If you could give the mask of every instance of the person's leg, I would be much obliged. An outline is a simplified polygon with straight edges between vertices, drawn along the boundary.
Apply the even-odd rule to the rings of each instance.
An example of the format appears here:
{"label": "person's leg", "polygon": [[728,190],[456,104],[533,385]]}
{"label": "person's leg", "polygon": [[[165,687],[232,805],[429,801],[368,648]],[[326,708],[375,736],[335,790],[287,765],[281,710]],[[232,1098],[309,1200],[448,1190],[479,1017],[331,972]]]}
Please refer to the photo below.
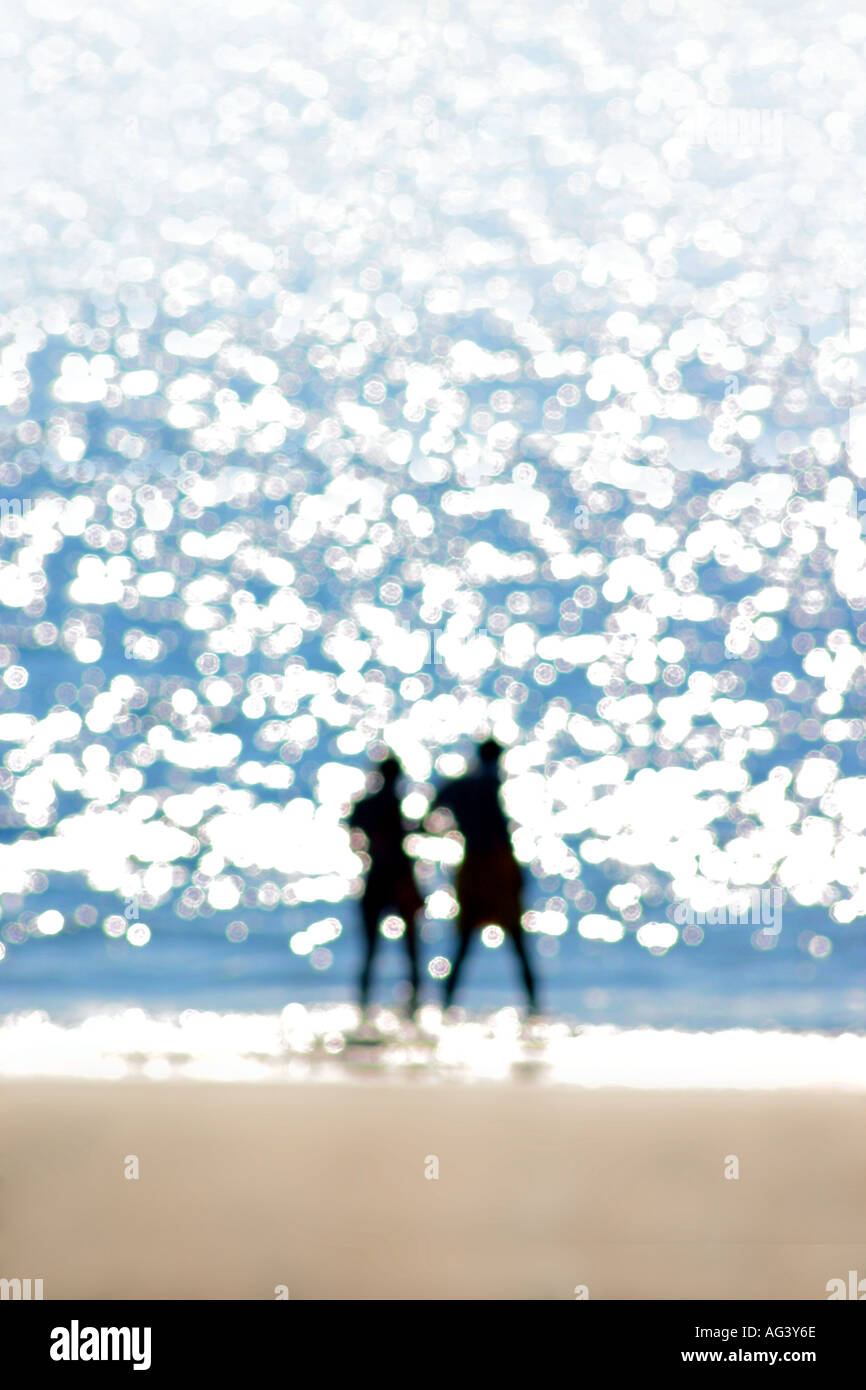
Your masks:
{"label": "person's leg", "polygon": [[518,957],[530,1011],[534,1013],[538,1011],[538,1006],[534,974],[522,927],[524,878],[524,871],[512,855],[507,868],[503,863],[502,870],[503,880],[509,884],[508,894],[509,900],[504,916],[503,928],[511,940]]}
{"label": "person's leg", "polygon": [[393,901],[390,906],[402,920],[404,924],[404,944],[408,955],[409,973],[411,992],[408,1002],[410,1016],[417,1008],[420,985],[418,955],[418,919],[424,908],[424,899],[418,889],[410,863],[407,861],[403,877],[394,887]]}
{"label": "person's leg", "polygon": [[415,917],[410,915],[405,927],[405,941],[409,959],[411,993],[409,1001],[409,1013],[413,1016],[418,1006],[420,985],[416,921]]}
{"label": "person's leg", "polygon": [[522,972],[524,984],[531,1012],[538,1012],[535,981],[522,929],[519,921],[508,930],[507,935],[511,938],[518,956]]}
{"label": "person's leg", "polygon": [[360,906],[365,937],[365,954],[360,975],[359,992],[360,1010],[365,1013],[367,1008],[374,955],[379,941],[378,923],[380,912],[377,904],[365,898]]}
{"label": "person's leg", "polygon": [[461,972],[472,940],[473,933],[472,928],[460,921],[458,926],[459,936],[459,941],[457,953],[450,973],[445,983],[445,1005],[446,1009],[450,1006],[457,988]]}

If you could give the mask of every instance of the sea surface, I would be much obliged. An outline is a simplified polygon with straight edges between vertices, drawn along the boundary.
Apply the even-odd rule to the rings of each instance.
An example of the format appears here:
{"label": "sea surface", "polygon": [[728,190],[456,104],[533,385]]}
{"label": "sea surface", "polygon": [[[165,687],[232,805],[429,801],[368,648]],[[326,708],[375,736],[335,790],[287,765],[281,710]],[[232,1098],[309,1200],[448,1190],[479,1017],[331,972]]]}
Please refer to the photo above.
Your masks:
{"label": "sea surface", "polygon": [[[114,1042],[144,1018],[283,1018],[286,1007],[334,1009],[345,1028],[361,958],[357,906],[365,861],[345,818],[386,752],[402,760],[409,847],[428,903],[422,931],[428,1002],[437,1003],[454,947],[453,871],[461,846],[425,819],[435,790],[471,765],[476,740],[493,734],[506,748],[502,797],[528,878],[525,923],[546,1009],[568,1029],[742,1030],[859,1035],[866,1029],[866,159],[866,16],[846,5],[622,3],[324,4],[31,0],[3,19],[0,49],[0,1006],[17,1047],[41,1029],[111,1017]],[[497,1019],[520,1000],[515,960],[494,931],[474,948],[460,1001],[471,1018]],[[401,925],[386,920],[375,996],[391,1010],[405,999]]]}

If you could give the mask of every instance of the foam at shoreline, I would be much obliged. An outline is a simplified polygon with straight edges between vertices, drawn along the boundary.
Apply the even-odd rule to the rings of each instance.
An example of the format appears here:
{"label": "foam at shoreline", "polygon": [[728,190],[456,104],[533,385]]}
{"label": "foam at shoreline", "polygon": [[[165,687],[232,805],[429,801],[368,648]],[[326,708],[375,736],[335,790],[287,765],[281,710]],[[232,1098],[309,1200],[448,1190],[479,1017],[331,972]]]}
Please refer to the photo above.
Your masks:
{"label": "foam at shoreline", "polygon": [[545,1083],[587,1087],[622,1086],[645,1089],[720,1088],[752,1089],[774,1088],[866,1089],[866,1035],[849,1032],[836,1034],[738,1028],[693,1032],[676,1029],[582,1027],[566,1019],[521,1020],[514,1009],[444,1020],[438,1007],[423,1008],[417,1027],[386,1008],[377,1013],[375,1029],[359,1030],[358,1012],[352,1004],[290,1005],[280,1013],[223,1013],[189,1010],[173,1015],[152,1015],[139,1008],[94,1013],[72,1025],[60,1025],[43,1012],[9,1015],[0,1025],[0,1078],[44,1077],[113,1080],[129,1078],[241,1081],[337,1081],[372,1073],[381,1079],[420,1076],[432,1080],[502,1080],[528,1074]]}

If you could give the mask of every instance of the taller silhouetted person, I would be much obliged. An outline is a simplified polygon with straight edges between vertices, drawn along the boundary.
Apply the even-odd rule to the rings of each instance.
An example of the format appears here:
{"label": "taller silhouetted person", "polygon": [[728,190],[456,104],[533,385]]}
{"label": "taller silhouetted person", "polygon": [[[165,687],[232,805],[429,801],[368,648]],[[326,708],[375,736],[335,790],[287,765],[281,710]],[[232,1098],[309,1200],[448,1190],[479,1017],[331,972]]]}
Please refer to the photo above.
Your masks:
{"label": "taller silhouetted person", "polygon": [[536,988],[521,927],[523,872],[514,855],[506,819],[500,803],[499,760],[503,750],[495,740],[489,739],[479,746],[479,769],[448,784],[437,796],[432,809],[444,808],[451,812],[465,842],[464,859],[458,871],[455,884],[459,908],[457,922],[459,937],[457,954],[446,984],[446,1007],[452,1002],[474,932],[488,925],[498,925],[510,940],[519,958],[530,1009],[537,1012]]}
{"label": "taller silhouetted person", "polygon": [[379,924],[383,916],[390,912],[402,918],[405,925],[404,938],[409,958],[411,993],[409,1004],[410,1013],[414,1013],[418,1001],[419,975],[417,954],[416,915],[424,904],[415,880],[412,863],[404,848],[403,841],[406,832],[396,788],[402,769],[395,758],[387,758],[380,767],[381,787],[360,801],[354,808],[349,819],[350,827],[362,831],[366,838],[370,864],[361,903],[361,915],[366,938],[366,949],[360,977],[359,995],[362,1012],[367,1008],[374,955],[380,940]]}

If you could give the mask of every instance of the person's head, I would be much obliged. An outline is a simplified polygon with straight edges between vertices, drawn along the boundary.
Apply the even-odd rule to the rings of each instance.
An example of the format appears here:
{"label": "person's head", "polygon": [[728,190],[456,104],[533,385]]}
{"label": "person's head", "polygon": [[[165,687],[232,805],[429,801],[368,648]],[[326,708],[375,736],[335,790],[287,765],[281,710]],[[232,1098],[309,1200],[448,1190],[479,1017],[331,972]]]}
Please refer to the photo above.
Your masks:
{"label": "person's head", "polygon": [[483,767],[495,767],[504,750],[502,746],[494,738],[488,738],[481,743],[478,752],[479,758]]}
{"label": "person's head", "polygon": [[393,787],[396,783],[402,774],[402,770],[398,761],[395,757],[389,756],[380,764],[379,771],[384,783],[385,787]]}

